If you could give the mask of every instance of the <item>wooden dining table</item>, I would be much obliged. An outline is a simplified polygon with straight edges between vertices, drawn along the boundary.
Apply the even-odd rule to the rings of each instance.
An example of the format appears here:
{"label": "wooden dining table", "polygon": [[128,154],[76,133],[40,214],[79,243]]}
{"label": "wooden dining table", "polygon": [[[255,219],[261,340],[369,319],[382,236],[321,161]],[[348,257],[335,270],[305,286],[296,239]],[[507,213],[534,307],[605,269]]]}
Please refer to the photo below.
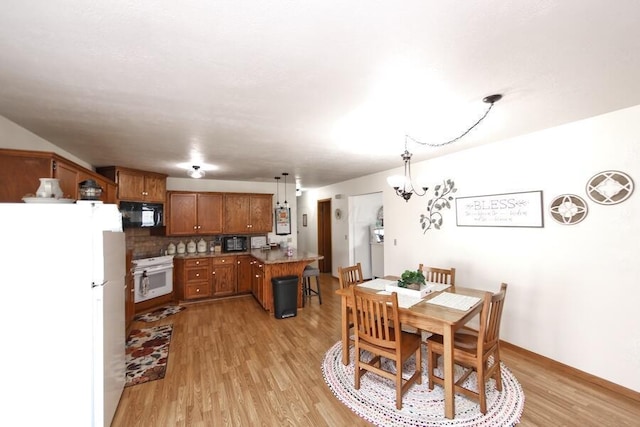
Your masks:
{"label": "wooden dining table", "polygon": [[[451,419],[455,417],[454,392],[454,372],[453,349],[453,338],[456,331],[467,323],[480,312],[486,291],[456,286],[440,291],[436,291],[429,293],[418,303],[408,308],[399,307],[399,317],[400,323],[443,336],[444,350],[444,383],[445,405],[445,417]],[[342,361],[344,365],[349,365],[349,326],[348,311],[353,305],[350,289],[346,288],[335,291],[341,298],[342,329],[341,333],[342,345]],[[434,304],[427,302],[443,292],[447,292],[480,298],[472,307],[465,311]],[[389,280],[397,280],[396,276],[384,276]],[[378,290],[362,287],[373,293],[379,292]]]}

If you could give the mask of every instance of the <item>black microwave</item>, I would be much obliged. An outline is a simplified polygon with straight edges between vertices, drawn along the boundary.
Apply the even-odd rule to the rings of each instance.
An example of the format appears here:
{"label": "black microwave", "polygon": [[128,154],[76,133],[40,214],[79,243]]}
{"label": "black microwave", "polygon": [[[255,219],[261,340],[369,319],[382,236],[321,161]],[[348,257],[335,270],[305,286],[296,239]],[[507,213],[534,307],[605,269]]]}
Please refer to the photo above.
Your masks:
{"label": "black microwave", "polygon": [[120,202],[120,210],[122,217],[123,228],[159,227],[163,225],[163,204],[159,204],[138,202]]}
{"label": "black microwave", "polygon": [[247,242],[248,238],[245,236],[225,236],[222,240],[222,248],[223,252],[246,252],[248,247]]}

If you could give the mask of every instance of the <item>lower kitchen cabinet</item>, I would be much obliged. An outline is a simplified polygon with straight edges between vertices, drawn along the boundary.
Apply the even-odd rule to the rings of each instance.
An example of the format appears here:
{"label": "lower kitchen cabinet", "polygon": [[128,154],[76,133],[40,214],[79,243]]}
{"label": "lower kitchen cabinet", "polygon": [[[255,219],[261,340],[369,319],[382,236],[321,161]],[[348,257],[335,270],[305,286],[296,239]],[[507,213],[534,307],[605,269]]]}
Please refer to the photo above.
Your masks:
{"label": "lower kitchen cabinet", "polygon": [[211,296],[211,282],[209,278],[210,259],[205,256],[200,258],[192,258],[188,259],[180,258],[174,258],[174,288],[176,297],[180,300],[189,300],[202,298]]}
{"label": "lower kitchen cabinet", "polygon": [[213,291],[213,295],[217,297],[222,296],[227,296],[236,294],[236,284],[237,278],[236,267],[236,256],[211,257],[211,283]]}
{"label": "lower kitchen cabinet", "polygon": [[254,256],[246,255],[238,255],[237,258],[237,290],[236,288],[238,294],[248,293],[252,293],[252,267],[255,260]]}
{"label": "lower kitchen cabinet", "polygon": [[254,258],[254,261],[252,267],[252,294],[262,306],[265,309],[270,308],[265,299],[265,283],[264,264],[258,259]]}

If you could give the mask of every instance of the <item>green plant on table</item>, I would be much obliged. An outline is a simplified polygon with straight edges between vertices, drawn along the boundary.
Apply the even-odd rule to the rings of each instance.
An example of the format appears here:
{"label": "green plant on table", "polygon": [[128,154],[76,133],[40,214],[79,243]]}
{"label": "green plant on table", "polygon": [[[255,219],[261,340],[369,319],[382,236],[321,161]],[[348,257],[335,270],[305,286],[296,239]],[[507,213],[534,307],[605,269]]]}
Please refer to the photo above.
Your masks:
{"label": "green plant on table", "polygon": [[408,288],[419,289],[421,284],[426,284],[425,277],[422,272],[423,271],[417,270],[405,270],[402,274],[400,279],[398,281],[398,287]]}

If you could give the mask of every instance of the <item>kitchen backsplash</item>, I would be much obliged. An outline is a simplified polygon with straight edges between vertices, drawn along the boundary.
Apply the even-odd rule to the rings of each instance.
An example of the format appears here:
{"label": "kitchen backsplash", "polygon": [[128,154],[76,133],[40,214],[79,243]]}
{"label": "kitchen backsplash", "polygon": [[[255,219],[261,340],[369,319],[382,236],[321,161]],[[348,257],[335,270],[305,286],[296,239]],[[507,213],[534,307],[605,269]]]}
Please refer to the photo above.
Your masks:
{"label": "kitchen backsplash", "polygon": [[185,236],[179,237],[167,237],[151,235],[149,228],[134,228],[130,229],[125,229],[126,243],[126,248],[133,250],[133,259],[147,258],[157,256],[164,255],[167,248],[170,243],[178,244],[181,240],[186,244],[192,239],[197,243],[202,237],[207,243],[207,248],[209,248],[212,242],[220,236],[210,235]]}

